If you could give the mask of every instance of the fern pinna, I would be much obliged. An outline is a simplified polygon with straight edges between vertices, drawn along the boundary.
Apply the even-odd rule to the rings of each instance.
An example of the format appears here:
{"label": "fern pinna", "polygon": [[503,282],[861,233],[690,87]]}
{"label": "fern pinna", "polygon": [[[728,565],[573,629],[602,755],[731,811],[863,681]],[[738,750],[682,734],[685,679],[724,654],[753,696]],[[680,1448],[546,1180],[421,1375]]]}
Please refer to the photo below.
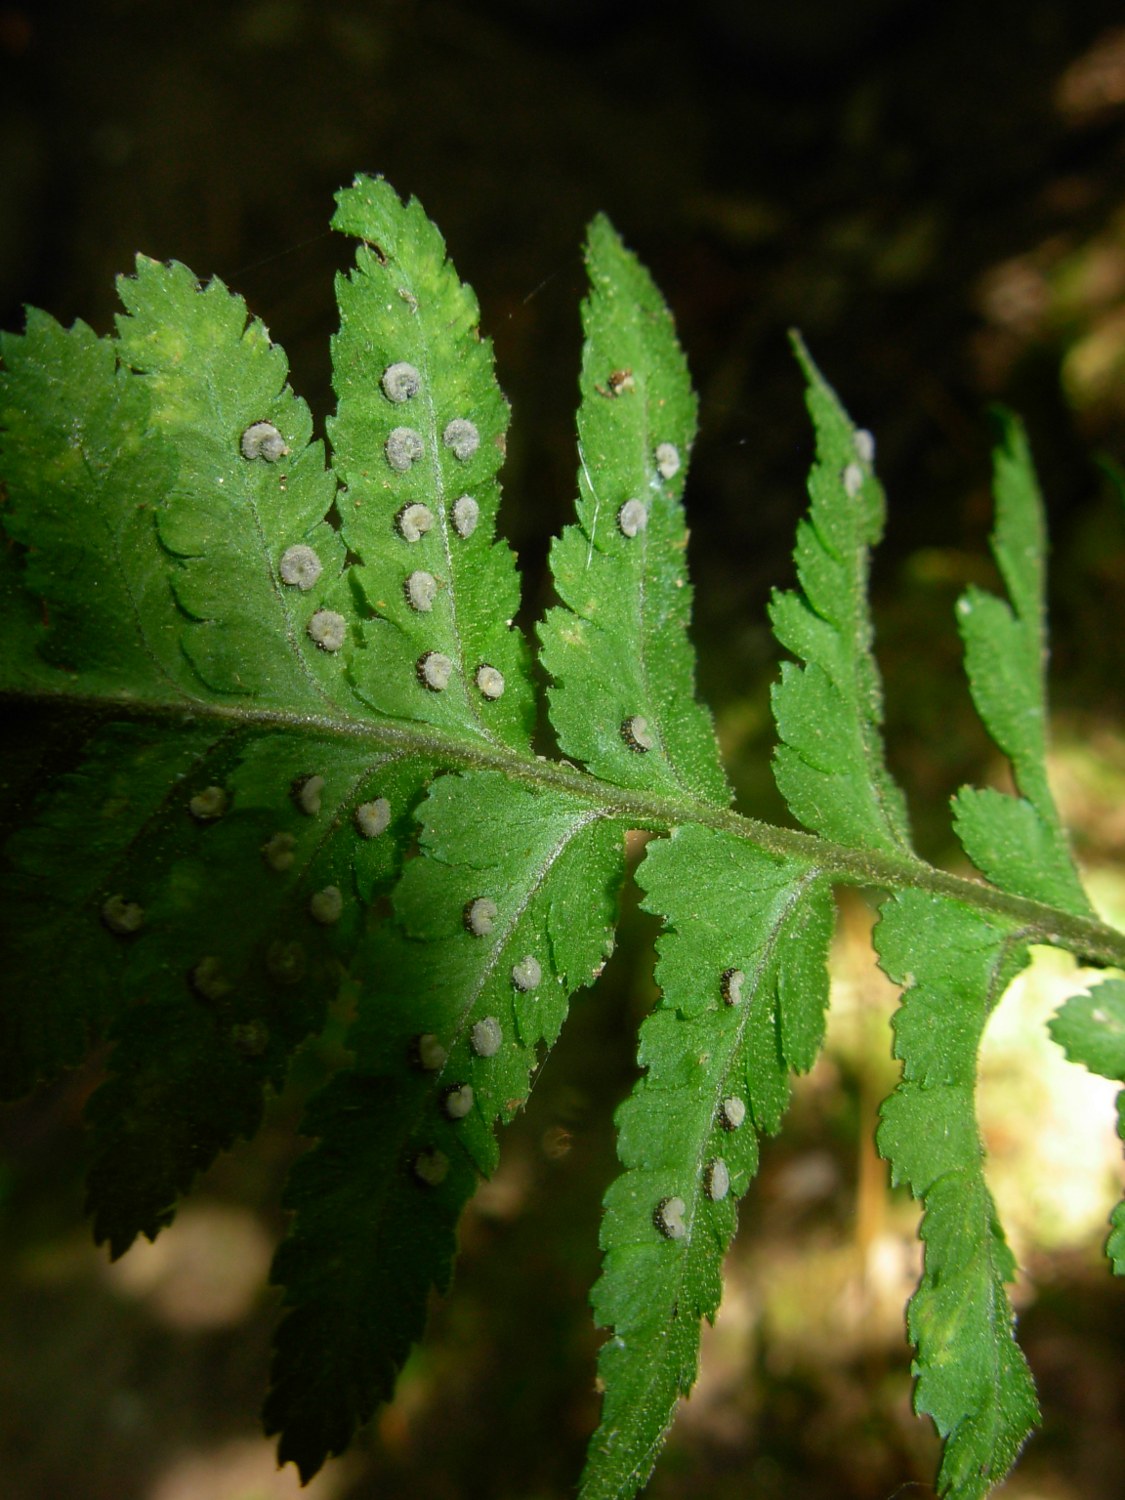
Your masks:
{"label": "fern pinna", "polygon": [[[339,194],[334,226],[360,241],[353,271],[340,279],[330,460],[288,385],[285,357],[225,286],[140,257],[112,338],[30,312],[26,333],[2,340],[4,695],[44,703],[91,726],[81,758],[44,790],[5,852],[6,971],[0,1083],[13,1098],[110,1040],[108,1072],[87,1111],[96,1143],[87,1196],[96,1236],[115,1256],[165,1226],[198,1172],[261,1119],[263,1099],[342,992],[353,1000],[348,1063],[311,1102],[305,1129],[317,1142],[290,1174],[291,1226],[273,1265],[285,1297],[264,1421],[307,1479],[386,1398],[423,1321],[430,1288],[448,1285],[460,1210],[497,1161],[496,1125],[524,1107],[534,1070],[612,947],[626,831],[651,833],[638,875],[645,907],[660,919],[657,1004],[640,1029],[641,1079],[617,1114],[622,1172],[607,1194],[595,1306],[604,1419],[591,1441],[582,1495],[628,1498],[644,1484],[697,1365],[700,1324],[718,1309],[721,1264],[765,1134],[779,1130],[793,1073],[810,1069],[823,1036],[835,887],[857,884],[879,901],[878,960],[904,992],[893,1039],[903,1078],[883,1107],[878,1146],[923,1205],[924,1278],[909,1308],[917,1403],[946,1440],[938,1489],[961,1500],[984,1495],[1008,1470],[1038,1414],[1005,1288],[1014,1269],[983,1174],[974,1105],[977,1047],[989,1013],[1036,943],[1055,943],[1100,966],[1125,965],[1125,938],[1096,919],[1079,881],[1045,776],[1043,545],[1040,502],[1020,425],[1005,417],[996,462],[995,554],[1008,598],[971,588],[958,606],[971,690],[987,729],[1011,761],[1019,795],[965,788],[954,801],[955,827],[982,880],[937,871],[914,853],[904,799],[885,763],[866,579],[884,508],[871,435],[855,428],[797,340],[818,447],[796,550],[799,589],[774,596],[773,630],[790,655],[774,691],[777,781],[801,831],[738,815],[694,681],[682,496],[695,429],[695,402],[669,315],[651,280],[601,217],[590,226],[578,434],[578,512],[550,553],[558,600],[538,630],[558,759],[533,752],[536,692],[530,647],[516,627],[518,572],[495,528],[508,415],[472,292],[457,279],[436,229],[380,179],[361,178]],[[1074,1061],[1124,1080],[1122,983],[1112,978],[1063,1006],[1052,1031]],[[1125,1271],[1125,1209],[1117,1209],[1109,1250],[1115,1272]]]}

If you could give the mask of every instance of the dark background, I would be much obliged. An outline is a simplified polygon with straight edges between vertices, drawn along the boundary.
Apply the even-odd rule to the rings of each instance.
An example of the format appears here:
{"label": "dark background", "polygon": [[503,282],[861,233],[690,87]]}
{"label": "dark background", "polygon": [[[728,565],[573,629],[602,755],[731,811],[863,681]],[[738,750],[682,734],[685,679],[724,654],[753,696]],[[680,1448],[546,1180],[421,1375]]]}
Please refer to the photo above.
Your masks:
{"label": "dark background", "polygon": [[[959,681],[952,604],[967,579],[989,582],[988,404],[1002,400],[1027,419],[1051,522],[1057,782],[1081,854],[1114,904],[1125,837],[1120,624],[1125,596],[1125,521],[1100,461],[1125,460],[1125,26],[1110,0],[787,0],[697,0],[689,6],[580,1],[120,3],[0,6],[0,305],[3,327],[19,327],[23,302],[110,329],[114,279],[140,251],[222,277],[289,351],[294,385],[321,419],[330,408],[331,274],[348,263],[350,244],[327,230],[333,191],[363,169],[422,199],[479,297],[513,415],[503,521],[525,567],[528,622],[549,599],[545,548],[570,508],[584,224],[603,209],[654,273],[674,311],[702,401],[689,495],[701,677],[747,812],[782,817],[768,774],[768,690],[776,659],[763,615],[770,587],[784,584],[812,444],[785,329],[797,324],[856,419],[874,432],[891,510],[874,591],[894,767],[909,789],[924,852],[951,859],[945,799],[962,780],[996,773]],[[927,1494],[934,1446],[911,1420],[899,1296],[884,1325],[866,1300],[882,1285],[893,1305],[902,1268],[880,1283],[870,1258],[912,1220],[859,1140],[892,1076],[880,1027],[857,1052],[838,1044],[797,1105],[792,1135],[770,1153],[731,1270],[732,1328],[708,1344],[713,1395],[674,1439],[652,1493],[868,1498]],[[435,1314],[434,1339],[404,1377],[402,1400],[318,1495],[561,1497],[571,1491],[595,1409],[585,1292],[595,1272],[598,1199],[613,1166],[608,1114],[629,1080],[629,1025],[652,999],[636,922],[596,999],[584,1002],[494,1185],[468,1219],[459,1289]],[[272,1303],[251,1275],[234,1313],[166,1318],[151,1286],[176,1273],[179,1225],[141,1290],[82,1247],[76,1122],[92,1073],[5,1117],[10,1162],[0,1183],[7,1322],[0,1371],[0,1496],[234,1500],[281,1495],[252,1435]],[[1036,1285],[1023,1320],[1049,1422],[1011,1496],[1110,1497],[1123,1466],[1122,1299],[1097,1267],[1098,1236],[1061,1256],[1027,1248]],[[276,1197],[314,1057],[258,1145],[222,1161],[207,1180],[183,1259],[229,1286],[262,1262],[281,1223]],[[804,1333],[760,1291],[772,1267],[799,1279]],[[879,1019],[887,999],[861,963],[856,984]]]}

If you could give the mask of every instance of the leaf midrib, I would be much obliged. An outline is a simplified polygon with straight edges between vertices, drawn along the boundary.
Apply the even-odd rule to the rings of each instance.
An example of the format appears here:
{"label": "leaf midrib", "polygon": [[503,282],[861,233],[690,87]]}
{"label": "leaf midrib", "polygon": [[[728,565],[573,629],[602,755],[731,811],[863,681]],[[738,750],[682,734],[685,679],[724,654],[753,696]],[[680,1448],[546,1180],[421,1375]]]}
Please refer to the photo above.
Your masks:
{"label": "leaf midrib", "polygon": [[396,723],[381,724],[346,716],[327,716],[221,702],[143,701],[66,693],[55,696],[29,692],[0,692],[0,704],[55,704],[88,714],[139,719],[199,721],[210,719],[251,729],[278,728],[315,737],[368,743],[375,754],[391,747],[435,760],[452,770],[491,769],[538,790],[558,789],[600,808],[605,816],[628,822],[628,826],[662,833],[690,823],[723,831],[776,855],[802,859],[834,882],[892,890],[917,889],[958,900],[971,908],[999,916],[1019,925],[1030,943],[1065,948],[1081,961],[1125,969],[1125,934],[1101,921],[1077,916],[1032,898],[1009,894],[975,879],[938,869],[913,856],[848,847],[800,830],[770,824],[687,795],[681,797],[618,786],[571,766],[526,752],[465,742],[437,730]]}

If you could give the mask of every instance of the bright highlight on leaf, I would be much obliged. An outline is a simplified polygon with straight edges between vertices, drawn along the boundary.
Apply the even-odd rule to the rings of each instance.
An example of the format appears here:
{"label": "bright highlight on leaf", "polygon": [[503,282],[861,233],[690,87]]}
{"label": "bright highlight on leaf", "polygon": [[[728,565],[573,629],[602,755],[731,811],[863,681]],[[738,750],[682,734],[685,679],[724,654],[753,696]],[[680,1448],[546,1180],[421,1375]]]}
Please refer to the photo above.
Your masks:
{"label": "bright highlight on leaf", "polygon": [[[735,814],[708,711],[696,700],[683,498],[697,407],[670,315],[650,277],[603,217],[589,227],[574,519],[550,550],[558,601],[538,627],[551,726],[564,760],[534,755],[535,681],[519,629],[516,561],[499,533],[499,478],[509,417],[472,291],[458,279],[436,227],[380,179],[361,177],[339,194],[334,227],[358,241],[353,269],[339,280],[329,461],[268,332],[221,283],[139,257],[112,337],[38,313],[0,344],[1,692],[16,710],[31,702],[73,718],[74,757],[34,793],[0,867],[7,993],[0,1007],[0,1094],[12,1099],[110,1042],[104,1080],[92,1096],[88,1211],[113,1256],[167,1225],[200,1171],[259,1123],[296,1050],[347,1006],[347,1060],[312,1098],[284,1200],[292,1216],[271,1275],[285,1295],[264,1422],[307,1480],[391,1394],[435,1292],[449,1285],[461,1209],[500,1159],[496,1128],[518,1113],[578,991],[595,982],[612,950],[628,829],[651,835],[638,874],[645,909],[659,919],[656,1004],[640,1029],[640,1080],[616,1112],[622,1172],[606,1194],[602,1272],[592,1292],[604,1403],[582,1484],[584,1500],[629,1500],[646,1481],[697,1366],[701,1326],[719,1307],[722,1262],[766,1137],[780,1129],[793,1074],[812,1068],[823,1036],[836,886],[863,885],[879,903],[878,960],[904,992],[893,1039],[903,1078],[883,1108],[877,1144],[924,1207],[925,1274],[908,1312],[918,1408],[944,1438],[940,1494],[976,1500],[1002,1478],[1038,1417],[1006,1290],[1015,1268],[985,1182],[973,1093],[984,1024],[1033,943],[1056,943],[1094,964],[1125,967],[1125,938],[1093,917],[1047,783],[1043,525],[1027,444],[1015,419],[1002,418],[993,549],[1007,598],[971,588],[958,608],[970,688],[987,730],[1011,761],[1019,796],[965,788],[954,801],[955,828],[984,881],[937,871],[912,852],[905,801],[887,768],[867,579],[884,512],[871,433],[855,426],[797,338],[816,438],[809,513],[797,531],[797,588],[774,595],[770,617],[788,660],[773,693],[777,782],[802,832]],[[1071,1059],[1125,1083],[1125,985],[1110,978],[1063,1006],[1051,1029]],[[1125,1205],[1116,1208],[1107,1252],[1125,1275]]]}

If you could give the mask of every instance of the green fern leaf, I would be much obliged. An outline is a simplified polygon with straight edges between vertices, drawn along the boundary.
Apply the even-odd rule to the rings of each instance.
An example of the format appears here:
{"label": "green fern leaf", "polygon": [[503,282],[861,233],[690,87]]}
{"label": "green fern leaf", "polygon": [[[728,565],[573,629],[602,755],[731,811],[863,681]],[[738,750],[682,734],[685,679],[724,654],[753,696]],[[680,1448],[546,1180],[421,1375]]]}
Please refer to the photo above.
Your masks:
{"label": "green fern leaf", "polygon": [[149,891],[130,882],[127,870],[142,843],[149,843],[139,862],[152,866],[156,847],[178,838],[180,858],[192,857],[201,829],[190,816],[167,816],[168,786],[183,783],[197,790],[199,770],[215,749],[216,733],[201,728],[171,737],[156,725],[119,724],[107,727],[89,743],[82,765],[59,778],[39,800],[38,817],[8,840],[0,883],[0,903],[8,917],[4,959],[9,982],[0,1012],[0,1098],[13,1099],[28,1091],[36,1081],[78,1064],[121,1009],[123,976],[133,949],[151,920]]}
{"label": "green fern leaf", "polygon": [[592,1296],[597,1322],[613,1330],[599,1357],[599,1374],[606,1393],[601,1424],[592,1441],[582,1491],[583,1500],[632,1496],[651,1472],[678,1400],[695,1382],[701,1318],[713,1319],[719,1303],[721,1261],[735,1230],[737,1203],[758,1167],[757,1133],[776,1133],[788,1096],[788,1070],[808,1070],[820,1046],[828,995],[826,958],[834,911],[830,884],[812,865],[767,855],[726,834],[687,826],[649,845],[640,874],[647,909],[665,918],[657,968],[661,1002],[642,1027],[639,1058],[647,1073],[618,1111],[619,1153],[626,1170],[609,1191],[601,1238],[606,1264]]}
{"label": "green fern leaf", "polygon": [[[1125,1084],[1125,980],[1109,979],[1099,984],[1088,993],[1071,997],[1050,1022],[1049,1027],[1052,1036],[1071,1061],[1082,1064],[1095,1073]],[[1124,1200],[1116,1205],[1111,1216],[1111,1232],[1105,1249],[1115,1275],[1125,1276],[1125,1204]],[[1117,1095],[1118,1135],[1125,1142],[1125,1093],[1125,1089]]]}
{"label": "green fern leaf", "polygon": [[921,1232],[925,1248],[924,1276],[909,1306],[908,1329],[916,1348],[915,1410],[931,1416],[945,1444],[937,1489],[951,1500],[978,1500],[1004,1477],[1039,1416],[1031,1375],[1013,1336],[1013,1317],[1005,1286],[1016,1270],[986,1184],[974,1105],[977,1055],[986,1020],[1010,981],[1026,963],[1026,948],[1011,928],[957,902],[908,890],[885,903],[874,937],[882,968],[906,990],[895,1023],[895,1052],[904,1062],[903,1080],[883,1106],[877,1138],[880,1152],[890,1160],[894,1183],[905,1182],[926,1207]]}
{"label": "green fern leaf", "polygon": [[1010,603],[974,586],[958,602],[958,623],[965,646],[967,671],[974,702],[991,736],[1011,761],[1020,798],[1013,798],[989,789],[962,788],[954,800],[955,827],[967,855],[982,873],[1004,889],[1086,916],[1093,913],[1078,877],[1046,776],[1046,709],[1045,539],[1042,507],[1025,433],[1017,418],[1000,412],[1000,441],[994,456],[995,527],[991,547],[1009,595]]}
{"label": "green fern leaf", "polygon": [[810,513],[799,525],[795,555],[801,592],[775,592],[769,612],[776,637],[806,665],[785,664],[771,697],[780,740],[774,759],[775,779],[792,812],[806,827],[851,847],[910,852],[905,800],[885,767],[881,738],[882,696],[878,669],[871,651],[873,632],[868,609],[869,550],[882,535],[884,495],[872,469],[873,447],[869,433],[858,433],[796,334],[793,344],[808,383],[807,402],[817,435],[817,460],[809,479]]}
{"label": "green fern leaf", "polygon": [[585,253],[592,292],[583,306],[584,343],[578,423],[580,465],[576,525],[566,527],[551,549],[551,569],[564,608],[550,610],[540,629],[542,663],[554,681],[549,693],[551,718],[561,749],[613,784],[692,795],[721,806],[730,801],[708,713],[694,698],[694,655],[686,634],[692,598],[684,561],[687,537],[680,499],[696,425],[696,403],[668,310],[647,272],[625,248],[608,221],[599,216],[591,226]]}
{"label": "green fern leaf", "polygon": [[21,920],[3,1026],[5,1092],[71,1063],[109,1026],[115,1043],[109,1080],[89,1106],[97,1137],[88,1195],[96,1233],[119,1255],[138,1233],[155,1234],[197,1171],[260,1118],[263,1087],[280,1083],[290,1051],[321,1023],[362,924],[362,906],[393,877],[430,761],[363,720],[335,647],[316,622],[358,630],[338,534],[323,520],[336,492],[304,407],[285,386],[285,358],[219,282],[201,288],[187,269],[138,259],[136,277],[118,283],[128,311],[112,341],[32,315],[26,336],[5,342],[3,463],[11,494],[4,521],[19,553],[7,583],[42,601],[39,624],[21,623],[47,668],[18,663],[5,688],[128,708],[139,723],[104,731],[31,829],[8,847],[5,881]]}
{"label": "green fern leaf", "polygon": [[342,325],[332,344],[338,414],[329,421],[334,466],[344,486],[339,502],[343,538],[365,566],[349,575],[364,604],[362,648],[350,655],[351,676],[363,701],[387,714],[525,750],[535,718],[526,644],[511,623],[520,599],[514,557],[505,543],[493,541],[509,411],[494,376],[491,343],[479,337],[477,301],[446,259],[444,242],[415,199],[403,206],[386,181],[362,177],[338,195],[334,227],[363,239],[351,276],[336,279]]}
{"label": "green fern leaf", "polygon": [[[652,280],[602,217],[591,225],[586,252],[591,291],[583,307],[584,341],[579,418],[578,524],[566,528],[551,550],[552,571],[563,606],[550,611],[541,626],[542,660],[554,683],[549,690],[551,720],[562,748],[611,783],[723,806],[730,800],[708,714],[694,699],[694,659],[687,636],[691,597],[684,561],[687,538],[680,498],[695,426],[695,397],[668,312]],[[632,1127],[620,1114],[619,1154],[626,1171],[608,1192],[602,1241],[606,1270],[592,1296],[598,1323],[614,1330],[599,1359],[606,1400],[601,1425],[591,1443],[583,1494],[633,1494],[652,1468],[679,1393],[693,1382],[700,1319],[718,1306],[720,1257],[734,1227],[729,1180],[714,1204],[717,1228],[696,1238],[694,1255],[660,1261],[661,1237],[652,1217],[663,1195],[672,1203],[695,1204],[706,1165],[700,1154],[715,1128],[716,1102],[701,1079],[691,1097],[694,1107],[671,1123],[661,1058],[674,1071],[669,1048],[702,1046],[708,1020],[696,1021],[660,1046],[646,1040],[660,1025],[655,1017],[647,1025],[639,1057],[651,1070],[632,1101],[639,1112]],[[667,1133],[663,1159],[654,1163],[645,1129]],[[668,1167],[677,1185],[657,1192],[658,1167]],[[691,830],[679,829],[672,839],[678,850],[691,840]],[[658,1296],[647,1277],[662,1267]],[[753,1132],[747,1129],[741,1153],[753,1151]],[[751,1172],[737,1166],[742,1190]],[[636,1293],[645,1285],[643,1311]]]}
{"label": "green fern leaf", "polygon": [[[792,1073],[812,1066],[823,1032],[834,883],[889,890],[876,936],[882,964],[906,991],[895,1029],[904,1078],[883,1109],[878,1145],[924,1205],[925,1275],[910,1308],[918,1404],[945,1438],[942,1494],[975,1500],[1003,1475],[1038,1415],[1004,1287],[1014,1271],[982,1173],[973,1097],[977,1049],[987,1017],[1033,942],[1055,941],[1096,962],[1125,963],[1122,938],[1093,918],[1046,783],[1042,518],[1023,433],[1009,419],[997,463],[996,555],[1009,601],[971,590],[960,608],[972,692],[988,729],[1013,762],[1020,797],[964,789],[954,805],[963,845],[992,885],[931,869],[911,852],[904,799],[886,768],[867,593],[869,552],[883,524],[870,435],[857,431],[797,339],[818,448],[796,554],[799,589],[774,596],[774,632],[793,655],[774,691],[777,783],[806,832],[769,827],[733,813],[709,715],[695,699],[682,497],[696,404],[669,315],[653,283],[603,218],[590,226],[576,519],[551,550],[559,600],[539,632],[558,746],[587,770],[531,754],[534,700],[512,552],[495,536],[507,415],[471,290],[459,282],[435,227],[379,179],[361,177],[339,195],[334,227],[361,240],[352,274],[339,278],[331,468],[267,332],[222,284],[138,258],[113,339],[30,313],[26,335],[2,340],[0,433],[6,544],[0,556],[0,693],[84,722],[64,775],[38,789],[0,869],[9,996],[0,1010],[0,1091],[11,1096],[111,1039],[108,1078],[88,1106],[95,1136],[87,1206],[112,1255],[166,1225],[197,1172],[260,1120],[264,1098],[339,997],[352,1007],[351,1060],[311,1102],[304,1128],[317,1144],[295,1165],[285,1197],[294,1219],[272,1271],[286,1293],[265,1423],[307,1479],[384,1400],[424,1321],[429,1293],[448,1284],[459,1213],[497,1161],[496,1127],[520,1109],[577,989],[595,979],[610,950],[627,827],[654,832],[639,873],[646,909],[660,917],[658,1004],[641,1029],[642,1078],[618,1112],[623,1173],[607,1196],[595,1314],[610,1333],[598,1360],[606,1404],[584,1477],[584,1500],[627,1500],[647,1478],[678,1400],[695,1378],[701,1322],[718,1308],[720,1266],[765,1133],[779,1129]],[[1074,1060],[1124,1080],[1125,987],[1113,981],[1063,1007],[1052,1030]],[[1115,1270],[1125,1270],[1125,1204],[1108,1243]]]}
{"label": "green fern leaf", "polygon": [[[73,679],[53,667],[40,654],[45,604],[24,588],[26,573],[24,549],[9,536],[5,535],[0,538],[0,635],[4,648],[0,661],[0,693],[30,696],[49,687],[53,679],[58,681],[60,691],[65,691]],[[3,451],[3,433],[0,429],[0,456]],[[3,370],[0,366],[0,390],[3,389]]]}
{"label": "green fern leaf", "polygon": [[0,336],[4,367],[0,374],[0,458],[8,492],[3,512],[11,566],[6,593],[37,600],[35,625],[25,611],[26,638],[0,656],[0,684],[5,690],[177,700],[194,677],[181,655],[178,618],[154,522],[154,501],[169,489],[175,473],[174,453],[152,430],[146,387],[117,363],[114,347],[80,322],[67,332],[45,314],[30,310],[25,334]]}
{"label": "green fern leaf", "polygon": [[396,1372],[423,1326],[429,1292],[447,1286],[458,1217],[479,1178],[497,1165],[494,1122],[509,1119],[525,1102],[542,1047],[555,1041],[572,991],[594,979],[610,948],[622,865],[622,830],[587,800],[521,786],[496,773],[439,778],[424,805],[420,859],[409,863],[395,899],[405,934],[384,932],[366,946],[358,965],[360,1008],[351,1035],[356,1073],[335,1080],[312,1107],[305,1127],[320,1143],[294,1170],[286,1200],[297,1220],[277,1256],[272,1278],[284,1284],[291,1309],[280,1327],[265,1425],[283,1434],[279,1452],[309,1478],[391,1392]]}
{"label": "green fern leaf", "polygon": [[[214,756],[206,766],[232,804],[230,812],[192,836],[193,847],[168,860],[167,827],[193,823],[181,798],[144,832],[155,845],[154,896],[119,983],[125,1007],[113,1027],[109,1078],[91,1099],[88,1115],[95,1132],[95,1152],[88,1178],[87,1210],[93,1215],[95,1236],[119,1256],[140,1232],[153,1239],[197,1174],[238,1136],[251,1136],[260,1123],[265,1087],[281,1087],[293,1049],[324,1026],[326,1008],[339,991],[353,949],[366,928],[368,902],[395,877],[426,768],[417,758],[374,753],[367,747],[276,736],[249,739],[224,776]],[[366,837],[398,808],[397,826]],[[189,956],[169,974],[169,953]],[[137,879],[142,868],[135,850],[129,868]]]}
{"label": "green fern leaf", "polygon": [[[324,712],[327,706],[350,699],[331,652],[317,648],[313,618],[339,593],[343,552],[337,536],[324,520],[336,487],[324,467],[323,445],[312,442],[308,408],[286,387],[287,361],[258,320],[247,321],[246,305],[215,279],[202,288],[185,266],[165,266],[139,256],[135,278],[119,278],[118,289],[129,313],[118,318],[117,356],[149,394],[150,420],[177,454],[175,480],[155,508],[160,543],[179,563],[170,573],[176,601],[191,627],[180,631],[180,643],[202,682],[214,693],[248,695],[290,713]],[[301,583],[288,583],[284,561],[297,546],[312,550]]]}

